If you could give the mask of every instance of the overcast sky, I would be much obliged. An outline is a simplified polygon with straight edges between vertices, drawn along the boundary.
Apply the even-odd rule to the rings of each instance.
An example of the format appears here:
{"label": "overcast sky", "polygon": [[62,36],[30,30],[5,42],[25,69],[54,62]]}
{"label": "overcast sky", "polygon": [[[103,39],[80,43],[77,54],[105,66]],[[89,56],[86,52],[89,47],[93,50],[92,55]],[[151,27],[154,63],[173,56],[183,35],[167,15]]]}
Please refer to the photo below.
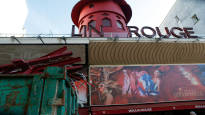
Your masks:
{"label": "overcast sky", "polygon": [[[0,33],[14,33],[21,34],[19,33],[34,34],[71,34],[71,27],[73,24],[70,16],[72,8],[79,0],[0,0]],[[159,26],[176,0],[126,0],[130,5],[132,9],[133,13],[132,19],[128,25],[132,25],[140,27],[145,26],[150,26],[152,27]]]}

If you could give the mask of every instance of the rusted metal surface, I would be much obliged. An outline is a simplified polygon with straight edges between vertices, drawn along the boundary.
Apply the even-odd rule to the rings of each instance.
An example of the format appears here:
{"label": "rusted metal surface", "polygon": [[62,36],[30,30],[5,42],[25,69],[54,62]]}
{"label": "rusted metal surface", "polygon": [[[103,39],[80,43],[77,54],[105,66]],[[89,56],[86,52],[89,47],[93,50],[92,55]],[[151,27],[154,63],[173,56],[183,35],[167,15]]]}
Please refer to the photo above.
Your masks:
{"label": "rusted metal surface", "polygon": [[[78,109],[77,97],[77,93],[74,88],[74,80],[79,80],[83,79],[79,75],[75,74],[76,70],[83,68],[83,65],[71,65],[82,60],[80,57],[71,57],[72,52],[65,52],[67,49],[67,47],[63,47],[39,58],[27,61],[21,59],[12,61],[12,64],[8,64],[0,66],[0,73],[3,75],[0,75],[0,96],[1,94],[0,103],[0,114],[16,114],[17,110],[19,115],[36,114],[62,115],[66,114],[70,115],[77,114]],[[70,65],[63,69],[58,67],[63,67],[66,65]],[[19,74],[29,74],[28,76]],[[50,66],[59,66],[57,67],[48,67]]]}
{"label": "rusted metal surface", "polygon": [[1,94],[0,103],[0,113],[7,114],[16,114],[17,109],[18,110],[18,114],[26,114],[28,107],[28,100],[31,92],[32,78],[28,77],[29,78],[11,78],[7,79],[2,77],[0,77],[0,96]]}
{"label": "rusted metal surface", "polygon": [[[77,110],[76,112],[78,106],[76,94],[72,87],[72,82],[71,78],[67,76],[67,71],[65,74],[62,70],[62,69],[51,67],[46,70],[47,76],[45,80],[45,84],[42,98],[41,113],[41,114],[62,115],[66,114],[69,115],[77,114]],[[66,73],[66,80],[64,79],[65,75]],[[57,71],[54,71],[55,70]],[[59,79],[60,78],[62,79]]]}
{"label": "rusted metal surface", "polygon": [[48,104],[54,106],[64,106],[65,104],[65,91],[63,91],[63,97],[62,98],[58,98],[49,100]]}
{"label": "rusted metal surface", "polygon": [[[56,115],[69,115],[78,114],[78,109],[77,97],[76,93],[73,88],[73,84],[71,78],[67,76],[67,71],[65,72],[64,73],[64,69],[56,67],[48,67],[43,74],[36,75],[31,77],[31,76],[26,78],[25,75],[19,76],[21,75],[16,75],[16,77],[8,77],[1,75],[0,78],[0,115],[35,115],[43,114]],[[65,70],[69,69],[70,70],[77,69],[81,66],[77,66],[76,68],[69,68],[65,69]],[[66,85],[66,81],[68,81],[67,83]]]}

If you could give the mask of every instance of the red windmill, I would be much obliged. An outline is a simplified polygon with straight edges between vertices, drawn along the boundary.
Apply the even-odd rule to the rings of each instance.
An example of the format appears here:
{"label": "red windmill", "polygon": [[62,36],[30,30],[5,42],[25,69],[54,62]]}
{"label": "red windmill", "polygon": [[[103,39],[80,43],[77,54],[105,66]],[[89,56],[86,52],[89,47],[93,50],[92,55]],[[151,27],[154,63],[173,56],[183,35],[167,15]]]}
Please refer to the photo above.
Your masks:
{"label": "red windmill", "polygon": [[72,19],[75,25],[79,28],[79,32],[85,37],[97,37],[101,36],[108,37],[127,37],[128,35],[128,31],[127,24],[130,20],[132,15],[132,11],[130,7],[126,2],[125,0],[80,0],[74,7],[72,11]]}

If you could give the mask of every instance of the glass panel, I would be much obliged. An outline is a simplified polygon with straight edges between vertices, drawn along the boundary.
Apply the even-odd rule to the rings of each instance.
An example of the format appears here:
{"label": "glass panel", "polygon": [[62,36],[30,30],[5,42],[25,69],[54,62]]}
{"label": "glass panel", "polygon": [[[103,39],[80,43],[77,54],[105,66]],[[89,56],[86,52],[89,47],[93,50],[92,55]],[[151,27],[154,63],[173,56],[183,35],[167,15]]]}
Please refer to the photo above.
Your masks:
{"label": "glass panel", "polygon": [[117,21],[117,27],[123,29],[123,25],[122,24],[118,19]]}
{"label": "glass panel", "polygon": [[111,27],[111,23],[110,19],[104,18],[106,19],[103,19],[102,23],[103,27]]}
{"label": "glass panel", "polygon": [[90,21],[88,25],[91,25],[92,27],[96,27],[96,21],[92,20],[93,21]]}
{"label": "glass panel", "polygon": [[94,4],[90,4],[89,7],[89,8],[93,8],[94,6]]}

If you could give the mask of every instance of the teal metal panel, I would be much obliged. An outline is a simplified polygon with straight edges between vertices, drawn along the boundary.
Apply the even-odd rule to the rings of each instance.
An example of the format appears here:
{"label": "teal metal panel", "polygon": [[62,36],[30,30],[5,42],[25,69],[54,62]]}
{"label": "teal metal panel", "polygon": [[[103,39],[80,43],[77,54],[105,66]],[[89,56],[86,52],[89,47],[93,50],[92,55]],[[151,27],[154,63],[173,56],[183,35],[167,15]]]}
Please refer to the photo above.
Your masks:
{"label": "teal metal panel", "polygon": [[[42,102],[41,114],[57,114],[57,110],[62,109],[60,108],[64,106],[63,100],[64,102],[63,97],[63,91],[61,87],[62,87],[61,83],[62,81],[55,79],[46,79],[45,82],[44,92]],[[59,114],[58,112],[58,115],[61,115],[61,110]],[[59,96],[60,95],[62,96]]]}
{"label": "teal metal panel", "polygon": [[57,67],[49,67],[45,69],[44,73],[47,78],[56,78],[57,79],[58,78],[63,79],[64,77],[64,69]]}
{"label": "teal metal panel", "polygon": [[[34,77],[32,76],[0,76],[0,96],[1,94],[0,101],[0,114],[7,114],[24,115],[28,113],[28,109],[30,104],[30,100],[32,96],[32,89]],[[40,101],[37,102],[40,103]],[[38,82],[40,82],[39,80]]]}
{"label": "teal metal panel", "polygon": [[46,69],[45,74],[47,76],[45,80],[44,90],[42,102],[41,114],[43,115],[45,114],[58,115],[62,115],[66,114],[66,106],[67,108],[65,101],[65,89],[66,91],[64,76],[63,69],[62,69],[55,67],[50,67]]}
{"label": "teal metal panel", "polygon": [[68,85],[67,88],[68,88],[67,91],[67,102],[68,108],[67,106],[68,111],[67,115],[72,115],[72,110],[71,112],[72,108],[72,93],[71,95],[72,90],[71,83],[70,85],[69,81],[66,81]]}
{"label": "teal metal panel", "polygon": [[40,75],[35,75],[33,80],[32,82],[33,84],[31,89],[31,93],[28,106],[28,110],[27,115],[39,115],[41,107],[40,109],[41,100],[43,91],[43,80]]}
{"label": "teal metal panel", "polygon": [[45,70],[44,74],[38,75],[32,75],[28,76],[24,75],[0,75],[0,115],[40,115],[75,115],[73,114],[78,115],[78,109],[77,96],[75,91],[73,90],[71,80],[68,76],[65,76],[64,72],[65,72],[62,68],[54,67],[50,67]]}

